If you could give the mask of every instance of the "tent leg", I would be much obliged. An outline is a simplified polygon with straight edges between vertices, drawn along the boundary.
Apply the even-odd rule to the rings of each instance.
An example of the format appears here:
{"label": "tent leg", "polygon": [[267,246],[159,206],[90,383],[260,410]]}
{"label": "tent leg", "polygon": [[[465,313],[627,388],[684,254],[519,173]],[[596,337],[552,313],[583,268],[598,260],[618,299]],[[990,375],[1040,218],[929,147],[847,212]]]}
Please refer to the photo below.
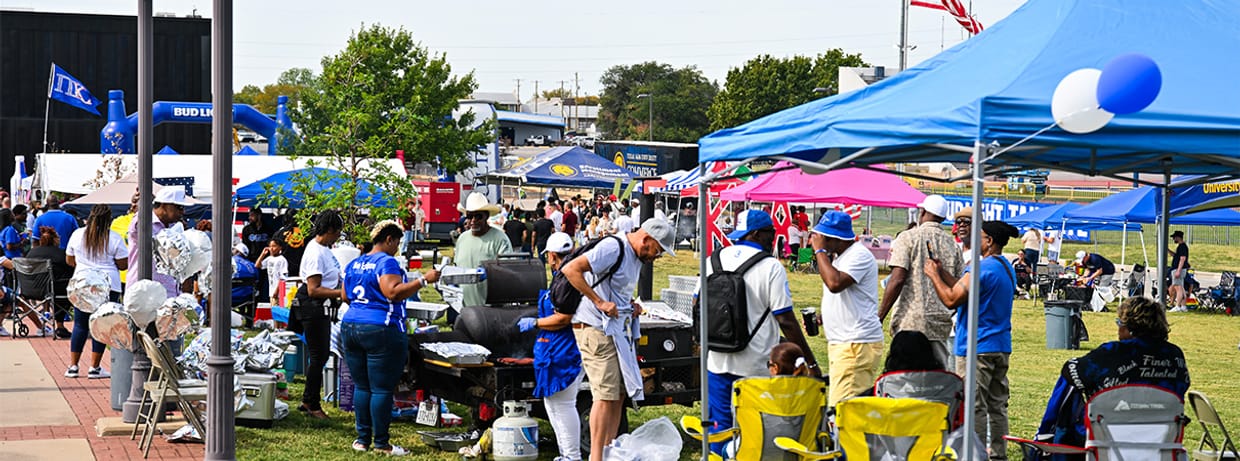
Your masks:
{"label": "tent leg", "polygon": [[[710,244],[708,232],[709,198],[709,183],[705,181],[699,183],[698,232],[699,287],[706,287],[708,249]],[[709,388],[707,384],[709,382],[707,365],[708,353],[708,348],[702,347],[700,351],[700,404],[701,412],[700,417],[704,424],[709,420]],[[707,309],[699,309],[700,313],[699,324],[699,341],[705,344],[705,338],[709,337]],[[709,461],[710,445],[707,437],[702,437],[701,456],[702,461]],[[707,305],[709,293],[704,289],[699,289],[699,305]],[[701,178],[705,179],[707,175],[707,164],[702,162],[699,166],[699,174]]]}
{"label": "tent leg", "polygon": [[[1149,271],[1149,265],[1148,254],[1145,243],[1143,231],[1139,232],[1139,237],[1141,244],[1144,262],[1147,269],[1146,276],[1148,282],[1148,277],[1151,271]],[[1144,297],[1144,292],[1142,294]]]}
{"label": "tent leg", "polygon": [[1126,265],[1126,255],[1127,233],[1127,221],[1123,225],[1122,232],[1121,255],[1121,266]]}
{"label": "tent leg", "polygon": [[[966,384],[965,391],[964,408],[969,409],[975,408],[976,398],[977,336],[980,300],[980,283],[969,283],[966,361],[967,365],[964,380]],[[984,147],[980,140],[975,143],[973,158],[973,222],[978,223],[982,222],[982,206],[984,179],[982,170],[984,156],[990,155],[991,149]],[[981,261],[980,247],[971,253],[970,267],[976,270],[980,267]],[[965,410],[963,428],[974,428],[975,416],[973,411]],[[972,226],[970,242],[982,242],[981,226]],[[971,460],[975,457],[973,444],[966,442],[962,459]]]}
{"label": "tent leg", "polygon": [[1169,170],[1164,172],[1164,180],[1161,192],[1161,204],[1159,208],[1158,225],[1157,259],[1159,267],[1157,285],[1159,289],[1159,301],[1163,306],[1167,306],[1168,297],[1167,292],[1167,246],[1169,231],[1169,204],[1171,197],[1171,175]]}

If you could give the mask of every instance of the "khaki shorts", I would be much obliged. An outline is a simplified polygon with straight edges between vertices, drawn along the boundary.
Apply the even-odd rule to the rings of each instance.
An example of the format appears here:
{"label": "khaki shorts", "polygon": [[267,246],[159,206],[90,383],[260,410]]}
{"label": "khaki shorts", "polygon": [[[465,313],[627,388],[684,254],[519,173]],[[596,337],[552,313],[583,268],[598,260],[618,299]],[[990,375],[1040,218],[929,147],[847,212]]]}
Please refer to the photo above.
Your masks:
{"label": "khaki shorts", "polygon": [[873,388],[879,370],[883,349],[883,342],[874,343],[849,343],[829,344],[828,349],[830,388],[828,404],[832,407],[841,400],[854,397],[868,389]]}
{"label": "khaki shorts", "polygon": [[618,354],[614,341],[600,330],[589,326],[577,328],[575,324],[573,332],[582,356],[582,365],[589,382],[589,387],[594,400],[613,401],[622,401],[625,396],[624,382],[619,363]]}

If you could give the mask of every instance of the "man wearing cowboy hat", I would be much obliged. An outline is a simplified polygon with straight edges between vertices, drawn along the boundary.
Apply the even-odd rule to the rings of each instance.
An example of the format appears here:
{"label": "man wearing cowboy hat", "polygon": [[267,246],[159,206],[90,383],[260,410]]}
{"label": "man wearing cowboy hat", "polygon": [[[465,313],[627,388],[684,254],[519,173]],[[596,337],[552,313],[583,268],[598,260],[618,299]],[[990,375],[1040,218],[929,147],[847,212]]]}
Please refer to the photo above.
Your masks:
{"label": "man wearing cowboy hat", "polygon": [[[465,215],[465,232],[458,237],[454,253],[454,265],[461,267],[480,267],[482,262],[495,259],[499,254],[511,252],[512,248],[510,241],[502,231],[494,228],[487,223],[490,216],[499,212],[499,207],[491,203],[483,193],[473,192],[467,197],[464,206],[457,207]],[[487,282],[462,285],[464,307],[485,305],[487,294]],[[450,312],[449,324],[455,320],[455,312]]]}

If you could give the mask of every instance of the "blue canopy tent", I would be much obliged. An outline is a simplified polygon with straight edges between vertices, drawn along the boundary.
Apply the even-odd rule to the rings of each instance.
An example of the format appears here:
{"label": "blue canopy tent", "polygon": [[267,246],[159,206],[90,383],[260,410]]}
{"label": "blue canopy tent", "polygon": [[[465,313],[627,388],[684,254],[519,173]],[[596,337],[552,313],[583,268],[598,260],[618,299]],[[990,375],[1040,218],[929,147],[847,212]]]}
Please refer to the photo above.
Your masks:
{"label": "blue canopy tent", "polygon": [[[305,208],[305,200],[302,194],[294,190],[294,181],[303,178],[314,178],[314,192],[340,190],[346,182],[353,182],[353,178],[337,170],[315,167],[277,173],[238,189],[235,196],[238,206],[248,206]],[[357,204],[361,206],[384,207],[389,206],[390,202],[380,189],[363,180],[358,180],[358,189]],[[269,193],[288,196],[288,204],[280,204],[263,198]]]}
{"label": "blue canopy tent", "polygon": [[166,145],[157,152],[156,151],[156,155],[179,155],[179,153],[168,145]]}
{"label": "blue canopy tent", "polygon": [[[1051,229],[1084,230],[1090,231],[1099,230],[1113,231],[1124,230],[1123,225],[1109,222],[1096,222],[1085,220],[1068,220],[1065,216],[1067,212],[1076,210],[1083,205],[1070,202],[1043,207],[1005,220],[1008,224],[1021,228],[1035,228],[1041,230]],[[1128,227],[1129,230],[1141,230],[1140,224],[1134,224]]]}
{"label": "blue canopy tent", "polygon": [[623,184],[635,179],[636,175],[626,168],[617,165],[581,147],[556,147],[542,153],[526,162],[511,168],[486,175],[483,179],[490,184],[511,184],[516,183],[555,186],[565,186],[587,188],[612,188],[618,178]]}
{"label": "blue canopy tent", "polygon": [[[1161,206],[1160,192],[1152,187],[1141,187],[1104,198],[1066,213],[1065,218],[1072,220],[1100,222],[1153,224],[1160,220],[1157,211]],[[1170,224],[1185,225],[1206,225],[1227,226],[1240,225],[1240,212],[1228,209],[1216,209],[1208,211],[1173,216],[1169,219]]]}
{"label": "blue canopy tent", "polygon": [[1231,208],[1240,207],[1240,181],[1233,178],[1229,180],[1200,184],[1178,188],[1172,191],[1171,214],[1179,214],[1211,210],[1221,208]]}
{"label": "blue canopy tent", "polygon": [[[1234,54],[1234,44],[1240,42],[1240,7],[1220,0],[1187,0],[1171,6],[1159,0],[1030,0],[1004,19],[973,38],[868,88],[807,103],[701,138],[699,161],[788,160],[811,169],[831,169],[843,166],[863,167],[886,162],[971,162],[975,202],[981,202],[983,178],[989,173],[1039,167],[1114,178],[1167,188],[1173,174],[1199,174],[1215,177],[1230,174],[1240,167],[1240,95],[1231,76],[1240,73],[1240,60],[1217,60]],[[1105,127],[1090,134],[1073,134],[1053,127],[1050,105],[1055,86],[1069,73],[1082,68],[1102,68],[1111,58],[1135,52],[1150,56],[1161,68],[1163,83],[1159,96],[1148,108],[1134,114],[1118,115]],[[974,380],[977,310],[971,307],[969,318],[969,370],[966,382]],[[970,291],[969,306],[978,306],[979,293],[975,284]],[[974,406],[974,388],[966,387],[965,407]],[[1165,266],[1165,239],[1160,239],[1159,266]],[[1159,180],[1123,176],[1130,173],[1152,173]],[[1200,62],[1218,63],[1208,72],[1200,72]],[[973,425],[973,414],[966,412],[965,428]],[[974,207],[975,221],[981,220],[981,207]],[[705,175],[707,182],[727,172]],[[974,239],[980,239],[980,227],[974,227]],[[971,457],[971,445],[966,444],[965,458]],[[1159,234],[1168,233],[1163,219]],[[706,274],[705,260],[701,261],[700,273]],[[706,228],[704,212],[698,225]]]}
{"label": "blue canopy tent", "polygon": [[246,156],[257,156],[261,154],[249,146],[244,146],[233,155]]}

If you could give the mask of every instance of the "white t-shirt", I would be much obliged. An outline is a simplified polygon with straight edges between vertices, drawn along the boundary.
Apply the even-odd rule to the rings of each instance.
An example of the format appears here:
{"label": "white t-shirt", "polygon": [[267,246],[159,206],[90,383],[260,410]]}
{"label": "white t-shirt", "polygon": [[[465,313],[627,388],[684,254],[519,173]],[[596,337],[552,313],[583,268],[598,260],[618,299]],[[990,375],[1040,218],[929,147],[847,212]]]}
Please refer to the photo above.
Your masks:
{"label": "white t-shirt", "polygon": [[551,215],[547,218],[553,222],[555,231],[557,232],[561,232],[563,219],[563,213],[557,209],[558,210],[553,211]]}
{"label": "white t-shirt", "polygon": [[788,245],[802,245],[803,243],[804,234],[796,225],[791,225],[788,229]]}
{"label": "white t-shirt", "polygon": [[855,283],[838,293],[832,293],[824,284],[821,305],[822,324],[826,338],[830,344],[851,343],[869,343],[882,342],[884,338],[882,326],[877,314],[878,298],[878,281],[877,264],[873,254],[860,243],[854,243],[834,260],[832,265],[838,270],[852,277]]}
{"label": "white t-shirt", "polygon": [[128,258],[128,250],[122,237],[114,231],[109,231],[109,238],[102,254],[91,254],[87,249],[85,243],[85,227],[75,230],[69,240],[66,250],[66,256],[74,256],[76,265],[74,275],[89,270],[94,270],[108,273],[111,281],[111,291],[121,292],[120,273],[115,260]]}
{"label": "white t-shirt", "polygon": [[[617,238],[607,238],[601,241],[593,248],[584,254],[591,267],[591,272],[585,274],[585,280],[592,286],[597,277],[607,273],[619,257],[620,251],[624,251],[624,256],[620,266],[611,277],[593,289],[603,299],[617,304],[622,309],[627,307],[634,294],[640,271],[641,263],[635,251],[623,236]],[[589,299],[583,296],[572,322],[587,324],[602,329],[607,318]]]}
{"label": "white t-shirt", "polygon": [[[708,370],[716,374],[725,373],[746,377],[769,376],[770,372],[766,365],[771,351],[779,342],[780,329],[774,315],[790,311],[793,304],[785,269],[777,258],[771,257],[758,262],[744,274],[749,311],[747,328],[755,332],[746,349],[735,353],[711,352],[708,356]],[[739,244],[718,250],[721,255],[721,265],[724,270],[734,270],[751,257],[761,251],[750,246]],[[762,325],[754,330],[756,324],[768,307],[772,310],[766,317]],[[713,265],[707,262],[708,276],[713,270]]]}
{"label": "white t-shirt", "polygon": [[269,285],[269,291],[274,293],[279,284],[288,274],[288,260],[282,255],[265,258],[263,262],[262,269],[268,271]]}
{"label": "white t-shirt", "polygon": [[330,289],[340,288],[341,270],[338,262],[331,250],[319,244],[317,240],[311,239],[305,246],[299,270],[299,275],[303,280],[315,275],[321,275],[321,286]]}
{"label": "white t-shirt", "polygon": [[632,231],[634,227],[634,221],[626,215],[622,215],[615,219],[612,224],[612,230],[613,234],[620,235],[626,234]]}

